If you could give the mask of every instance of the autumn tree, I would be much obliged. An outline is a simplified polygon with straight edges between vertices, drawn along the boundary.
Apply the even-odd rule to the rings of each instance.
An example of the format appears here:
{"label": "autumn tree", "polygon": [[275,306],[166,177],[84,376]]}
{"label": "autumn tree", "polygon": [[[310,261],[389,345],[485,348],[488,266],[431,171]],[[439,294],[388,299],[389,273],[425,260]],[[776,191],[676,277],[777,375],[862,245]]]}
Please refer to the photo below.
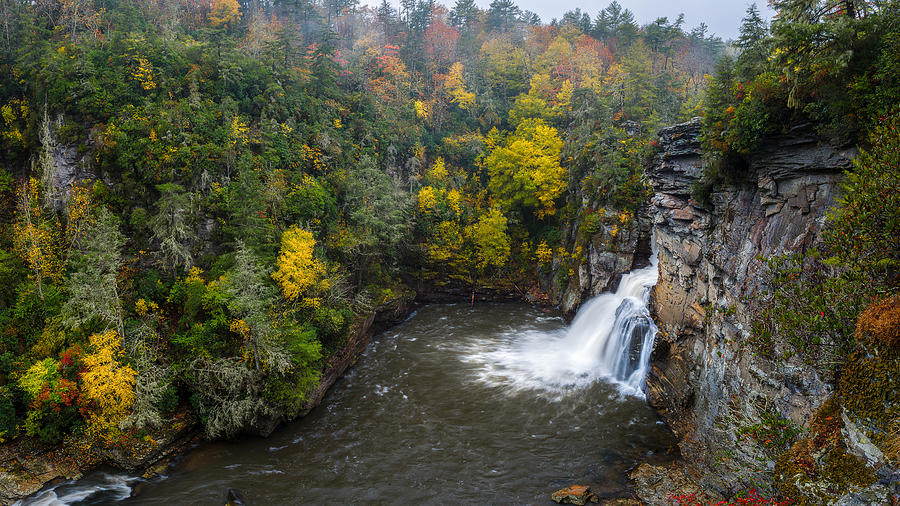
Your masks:
{"label": "autumn tree", "polygon": [[[327,276],[327,269],[324,263],[315,257],[314,250],[316,243],[312,233],[297,226],[292,226],[283,233],[281,241],[281,248],[277,261],[277,270],[272,274],[272,278],[279,284],[286,299],[294,301],[302,300],[307,304],[315,304],[315,292],[321,290],[327,290],[328,286]],[[311,294],[313,297],[304,297]]]}
{"label": "autumn tree", "polygon": [[57,281],[61,279],[63,274],[63,266],[59,248],[59,226],[44,211],[40,204],[40,196],[38,183],[33,177],[22,183],[17,193],[17,214],[16,221],[13,226],[13,234],[14,244],[17,252],[31,271],[34,282],[41,300],[44,300],[43,284],[44,280]]}
{"label": "autumn tree", "polygon": [[522,121],[515,131],[500,145],[496,145],[484,161],[490,176],[488,187],[497,198],[504,209],[521,208],[531,210],[539,219],[556,213],[555,201],[566,187],[567,170],[560,165],[560,153],[563,143],[556,129],[548,125],[541,119],[528,118]]}
{"label": "autumn tree", "polygon": [[237,0],[213,0],[211,9],[208,15],[208,19],[211,26],[215,28],[221,28],[231,26],[241,18],[240,6]]}
{"label": "autumn tree", "polygon": [[114,329],[90,336],[89,341],[92,352],[82,358],[85,370],[82,376],[82,396],[90,412],[88,433],[110,444],[115,435],[119,433],[119,424],[124,421],[135,399],[134,390],[136,371],[123,362],[124,354],[122,347],[122,338]]}
{"label": "autumn tree", "polygon": [[457,105],[462,109],[469,110],[474,106],[476,95],[467,90],[463,72],[463,65],[459,62],[455,62],[450,67],[447,78],[444,83],[444,88],[451,98],[451,102]]}
{"label": "autumn tree", "polygon": [[466,228],[466,235],[470,237],[475,246],[476,254],[476,264],[479,270],[483,271],[491,267],[495,268],[504,266],[510,256],[510,239],[507,233],[507,219],[499,209],[494,207],[484,214],[473,224]]}

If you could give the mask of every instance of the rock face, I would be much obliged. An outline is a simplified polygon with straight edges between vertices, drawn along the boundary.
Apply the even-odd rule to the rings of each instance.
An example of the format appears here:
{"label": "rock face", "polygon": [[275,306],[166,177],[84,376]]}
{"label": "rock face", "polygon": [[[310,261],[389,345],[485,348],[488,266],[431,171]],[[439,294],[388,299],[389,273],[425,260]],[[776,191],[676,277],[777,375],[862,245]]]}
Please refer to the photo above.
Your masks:
{"label": "rock face", "polygon": [[[829,381],[801,363],[773,362],[753,355],[745,344],[751,332],[747,305],[761,287],[764,265],[759,258],[804,251],[817,243],[827,210],[834,202],[836,187],[843,170],[850,168],[854,150],[833,148],[801,130],[768,141],[750,161],[738,184],[712,193],[710,208],[704,208],[690,197],[702,171],[699,119],[662,130],[659,140],[661,151],[647,173],[655,194],[651,205],[661,273],[651,303],[660,331],[648,384],[648,399],[658,408],[682,441],[682,452],[688,459],[719,470],[718,480],[727,488],[748,479],[747,473],[766,472],[774,465],[766,456],[739,449],[735,434],[736,428],[760,421],[762,410],[774,411],[802,426],[834,387]],[[733,465],[723,464],[721,454],[726,449]]]}
{"label": "rock face", "polygon": [[[572,220],[566,233],[566,252],[561,255],[556,253],[546,275],[542,276],[542,284],[554,305],[558,305],[566,316],[572,317],[583,302],[601,293],[615,290],[622,275],[637,267],[645,265],[650,256],[650,235],[651,223],[649,214],[645,213],[634,216],[629,213],[601,207],[585,201],[581,205],[594,217],[594,225],[587,227],[584,219]],[[585,234],[585,229],[594,229],[593,233]]]}

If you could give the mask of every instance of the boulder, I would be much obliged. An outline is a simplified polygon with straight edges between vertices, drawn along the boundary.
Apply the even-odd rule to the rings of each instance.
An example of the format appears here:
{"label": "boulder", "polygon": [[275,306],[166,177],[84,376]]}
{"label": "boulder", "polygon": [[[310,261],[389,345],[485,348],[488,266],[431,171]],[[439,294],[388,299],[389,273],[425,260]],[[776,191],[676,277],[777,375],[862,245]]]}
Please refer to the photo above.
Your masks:
{"label": "boulder", "polygon": [[555,502],[561,504],[585,505],[589,502],[598,502],[597,496],[591,493],[589,487],[581,485],[574,485],[569,487],[559,490],[551,494],[551,499]]}

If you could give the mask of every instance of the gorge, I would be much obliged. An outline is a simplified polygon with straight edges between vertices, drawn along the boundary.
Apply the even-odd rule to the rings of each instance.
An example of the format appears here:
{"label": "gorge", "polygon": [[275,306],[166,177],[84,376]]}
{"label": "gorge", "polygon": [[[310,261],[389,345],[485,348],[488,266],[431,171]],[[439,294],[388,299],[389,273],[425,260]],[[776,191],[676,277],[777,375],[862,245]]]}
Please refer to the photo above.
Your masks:
{"label": "gorge", "polygon": [[859,505],[900,503],[900,97],[900,2],[889,0],[776,0],[766,10],[750,4],[728,40],[686,16],[639,19],[626,2],[572,9],[549,21],[509,0],[399,1],[311,0],[2,0],[0,4],[0,503],[224,502],[227,489],[241,490],[249,503],[336,502],[538,503],[599,500],[614,506]]}

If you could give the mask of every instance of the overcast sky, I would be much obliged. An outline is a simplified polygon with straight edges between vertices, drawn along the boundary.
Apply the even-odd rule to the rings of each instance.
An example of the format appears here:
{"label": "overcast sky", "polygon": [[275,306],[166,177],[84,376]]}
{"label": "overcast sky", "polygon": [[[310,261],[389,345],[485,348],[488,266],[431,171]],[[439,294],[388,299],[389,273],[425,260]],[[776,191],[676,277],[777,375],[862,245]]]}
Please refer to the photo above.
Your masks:
{"label": "overcast sky", "polygon": [[[617,0],[621,5],[634,13],[637,21],[641,25],[651,22],[657,18],[665,16],[674,21],[679,13],[684,13],[686,29],[696,27],[703,21],[710,27],[710,31],[726,40],[737,36],[741,19],[752,0]],[[536,12],[544,23],[548,23],[554,18],[560,18],[565,11],[578,8],[595,18],[598,12],[609,4],[611,0],[514,0],[521,9]],[[764,16],[770,19],[773,12],[769,9],[767,0],[756,0],[757,4]],[[436,0],[451,9],[456,0]],[[492,0],[475,0],[480,7],[487,8]],[[379,4],[380,0],[365,0],[360,3]],[[400,2],[392,1],[396,5]]]}

